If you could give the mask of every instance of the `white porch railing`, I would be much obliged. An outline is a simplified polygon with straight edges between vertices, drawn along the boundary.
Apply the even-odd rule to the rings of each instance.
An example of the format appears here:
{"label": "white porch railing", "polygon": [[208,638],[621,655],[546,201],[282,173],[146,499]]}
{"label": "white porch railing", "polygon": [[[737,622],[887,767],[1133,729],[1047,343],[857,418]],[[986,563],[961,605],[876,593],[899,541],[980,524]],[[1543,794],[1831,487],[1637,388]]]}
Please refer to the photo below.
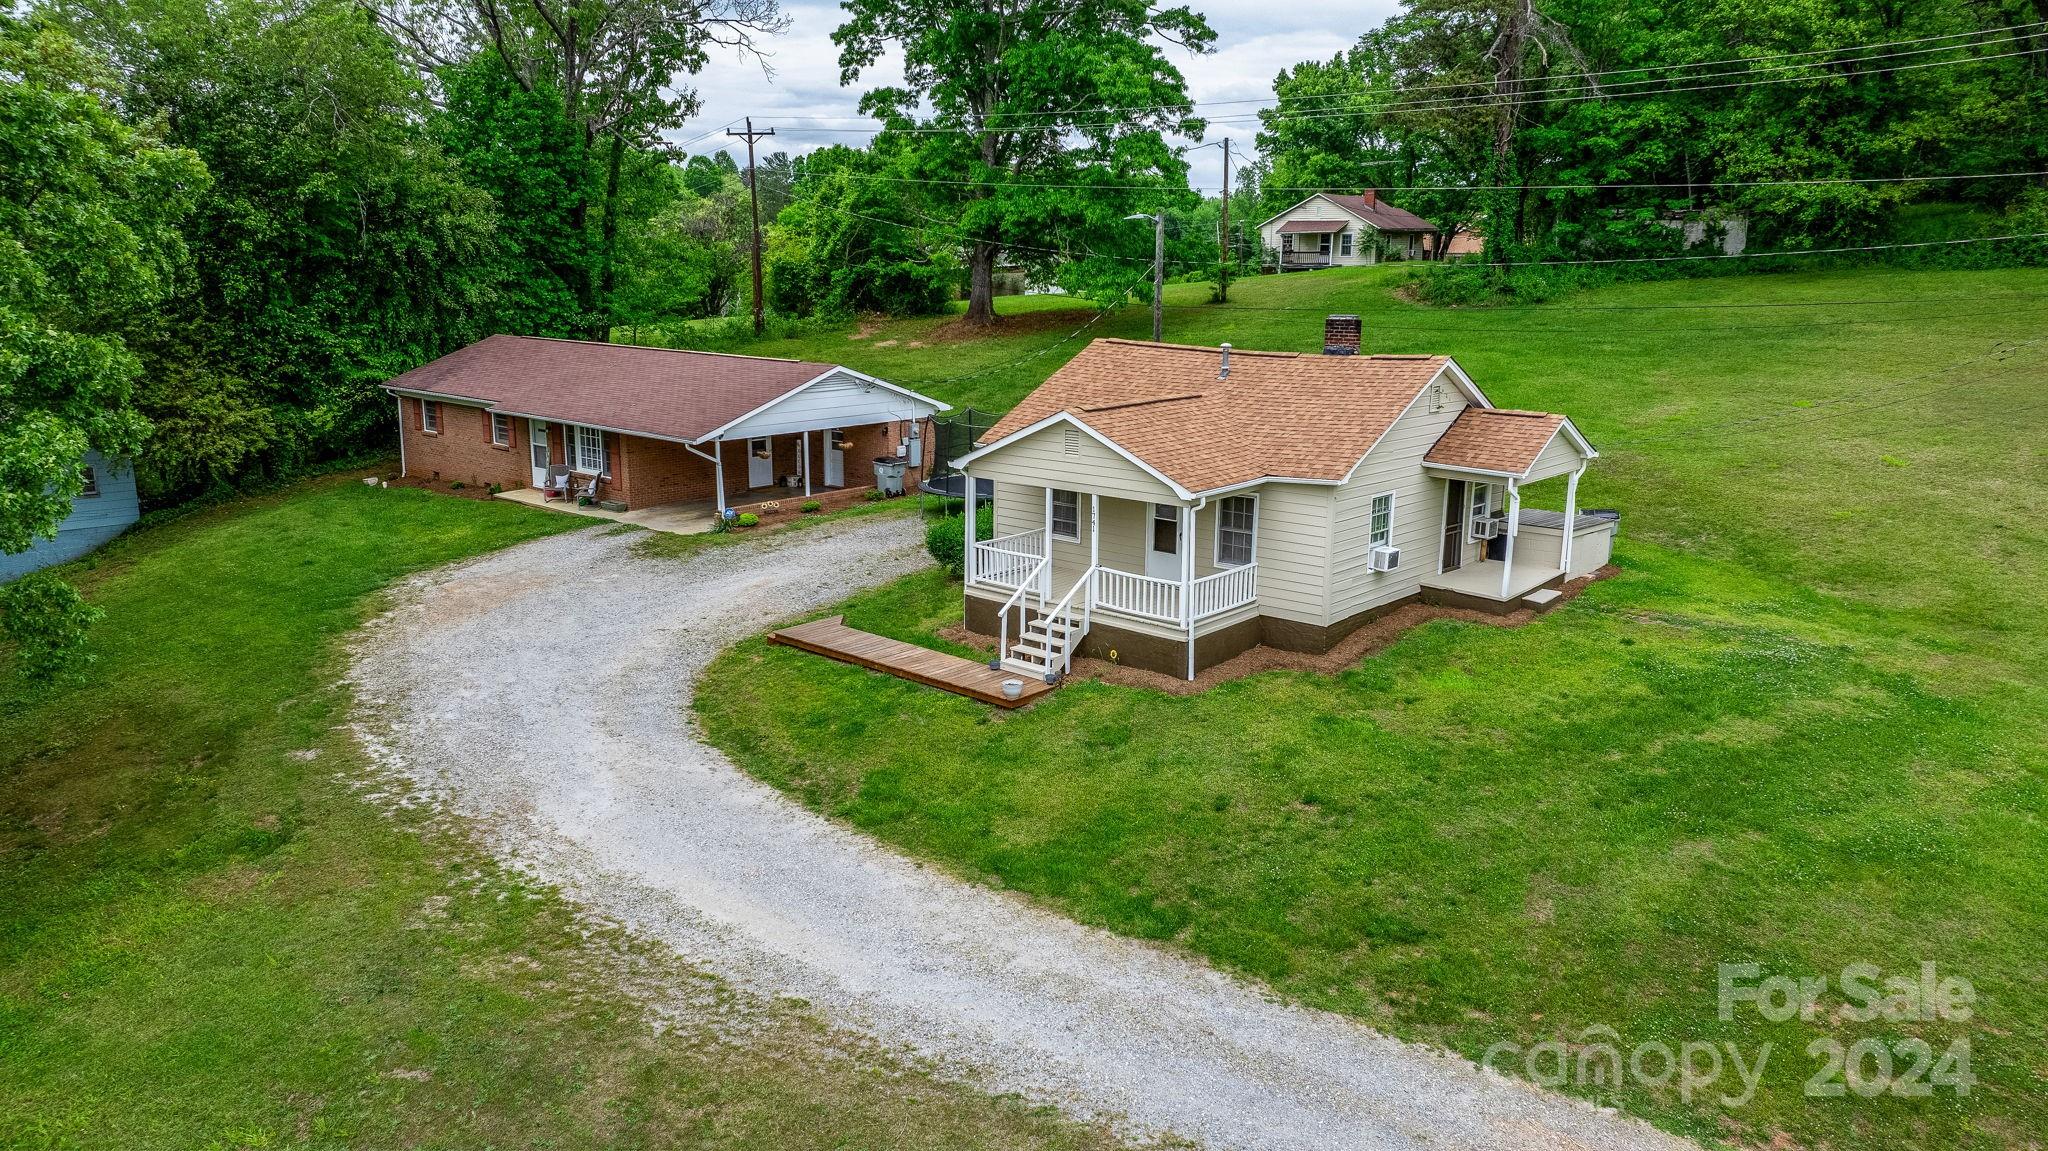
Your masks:
{"label": "white porch railing", "polygon": [[1042,528],[1031,531],[975,543],[972,568],[975,582],[1015,589],[1034,575],[1045,556],[1045,534]]}
{"label": "white porch railing", "polygon": [[1257,597],[1257,563],[1251,563],[1225,569],[1193,581],[1190,591],[1193,619],[1199,620],[1255,602]]}
{"label": "white porch railing", "polygon": [[1182,624],[1180,585],[1177,581],[1162,579],[1103,567],[1097,572],[1096,605],[1106,609],[1170,624]]}

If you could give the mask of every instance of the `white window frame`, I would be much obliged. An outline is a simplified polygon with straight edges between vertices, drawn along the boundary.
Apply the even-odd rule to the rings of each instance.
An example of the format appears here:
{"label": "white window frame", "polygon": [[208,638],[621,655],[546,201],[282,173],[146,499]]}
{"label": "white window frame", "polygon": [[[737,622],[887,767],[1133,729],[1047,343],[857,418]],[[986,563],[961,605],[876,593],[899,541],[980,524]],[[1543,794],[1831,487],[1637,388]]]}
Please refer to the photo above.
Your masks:
{"label": "white window frame", "polygon": [[441,417],[440,402],[433,400],[421,400],[422,431],[426,434],[437,435],[441,433]]}
{"label": "white window frame", "polygon": [[1317,254],[1326,257],[1331,254],[1333,246],[1332,233],[1325,232],[1319,234],[1319,240]]}
{"label": "white window frame", "polygon": [[1354,245],[1353,234],[1347,230],[1339,234],[1339,255],[1346,257],[1354,256]]}
{"label": "white window frame", "polygon": [[[494,446],[511,447],[513,434],[511,417],[503,413],[491,412],[486,415],[490,422],[491,442]],[[502,437],[500,433],[501,425],[503,430]]]}
{"label": "white window frame", "polygon": [[[600,429],[585,425],[571,425],[570,444],[573,470],[579,474],[605,476],[609,475],[604,439],[605,433]],[[585,465],[585,434],[595,437],[598,463],[594,469]]]}
{"label": "white window frame", "polygon": [[[1052,509],[1051,522],[1053,538],[1073,542],[1080,541],[1079,526],[1079,493],[1071,490],[1053,489],[1051,495],[1051,505]],[[1071,501],[1071,532],[1061,530],[1062,498]]]}
{"label": "white window frame", "polygon": [[[1392,546],[1392,537],[1395,511],[1397,503],[1397,490],[1388,490],[1374,495],[1369,505],[1368,520],[1369,547]],[[1381,500],[1386,500],[1386,525],[1383,530],[1376,527],[1375,522],[1379,517],[1378,508]]]}
{"label": "white window frame", "polygon": [[98,481],[95,467],[91,465],[82,465],[82,485],[78,498],[99,498],[102,493]]}
{"label": "white window frame", "polygon": [[[1217,501],[1216,509],[1214,537],[1212,541],[1212,564],[1219,568],[1231,568],[1255,564],[1257,560],[1259,502],[1257,494],[1244,494],[1224,497]],[[1251,505],[1251,521],[1246,559],[1242,561],[1231,561],[1224,558],[1222,551],[1224,531],[1224,508],[1231,500],[1245,500]]]}

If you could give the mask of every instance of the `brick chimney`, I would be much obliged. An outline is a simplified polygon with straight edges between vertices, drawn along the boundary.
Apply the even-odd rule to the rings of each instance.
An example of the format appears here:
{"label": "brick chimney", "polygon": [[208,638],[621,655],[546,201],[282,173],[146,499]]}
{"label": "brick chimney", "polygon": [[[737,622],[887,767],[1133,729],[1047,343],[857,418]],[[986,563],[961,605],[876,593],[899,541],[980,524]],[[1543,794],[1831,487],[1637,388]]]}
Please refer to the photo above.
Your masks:
{"label": "brick chimney", "polygon": [[1323,354],[1328,355],[1355,355],[1360,353],[1362,340],[1362,324],[1358,315],[1328,315],[1325,322]]}
{"label": "brick chimney", "polygon": [[1363,202],[1367,208],[1376,208],[1378,204],[1378,198],[1376,189],[1369,188],[1362,191],[1362,196]]}

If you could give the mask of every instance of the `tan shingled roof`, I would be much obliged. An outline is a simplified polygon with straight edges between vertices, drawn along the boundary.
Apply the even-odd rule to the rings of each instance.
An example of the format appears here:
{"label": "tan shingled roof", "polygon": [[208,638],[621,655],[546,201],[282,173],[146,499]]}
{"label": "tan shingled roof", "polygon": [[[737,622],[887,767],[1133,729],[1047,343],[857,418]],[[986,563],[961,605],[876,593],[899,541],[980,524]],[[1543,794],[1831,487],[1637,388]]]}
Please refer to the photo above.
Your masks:
{"label": "tan shingled roof", "polygon": [[1504,409],[1466,408],[1451,424],[1424,457],[1425,463],[1468,468],[1519,475],[1526,473],[1566,420],[1563,415]]}
{"label": "tan shingled roof", "polygon": [[1269,477],[1341,481],[1449,360],[1440,356],[1342,356],[1233,350],[1229,379],[1218,379],[1221,351],[1215,348],[1098,338],[1016,406],[979,441],[988,445],[1064,411],[1191,492],[1199,492]]}

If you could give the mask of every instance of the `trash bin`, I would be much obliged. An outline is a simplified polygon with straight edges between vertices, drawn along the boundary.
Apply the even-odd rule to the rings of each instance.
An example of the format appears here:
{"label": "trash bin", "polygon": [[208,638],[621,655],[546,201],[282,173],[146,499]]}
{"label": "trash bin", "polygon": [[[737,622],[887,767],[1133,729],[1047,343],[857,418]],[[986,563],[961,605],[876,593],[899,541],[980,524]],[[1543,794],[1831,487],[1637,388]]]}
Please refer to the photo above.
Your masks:
{"label": "trash bin", "polygon": [[892,497],[903,495],[905,490],[904,483],[907,461],[898,457],[876,457],[873,462],[877,488],[883,495]]}

